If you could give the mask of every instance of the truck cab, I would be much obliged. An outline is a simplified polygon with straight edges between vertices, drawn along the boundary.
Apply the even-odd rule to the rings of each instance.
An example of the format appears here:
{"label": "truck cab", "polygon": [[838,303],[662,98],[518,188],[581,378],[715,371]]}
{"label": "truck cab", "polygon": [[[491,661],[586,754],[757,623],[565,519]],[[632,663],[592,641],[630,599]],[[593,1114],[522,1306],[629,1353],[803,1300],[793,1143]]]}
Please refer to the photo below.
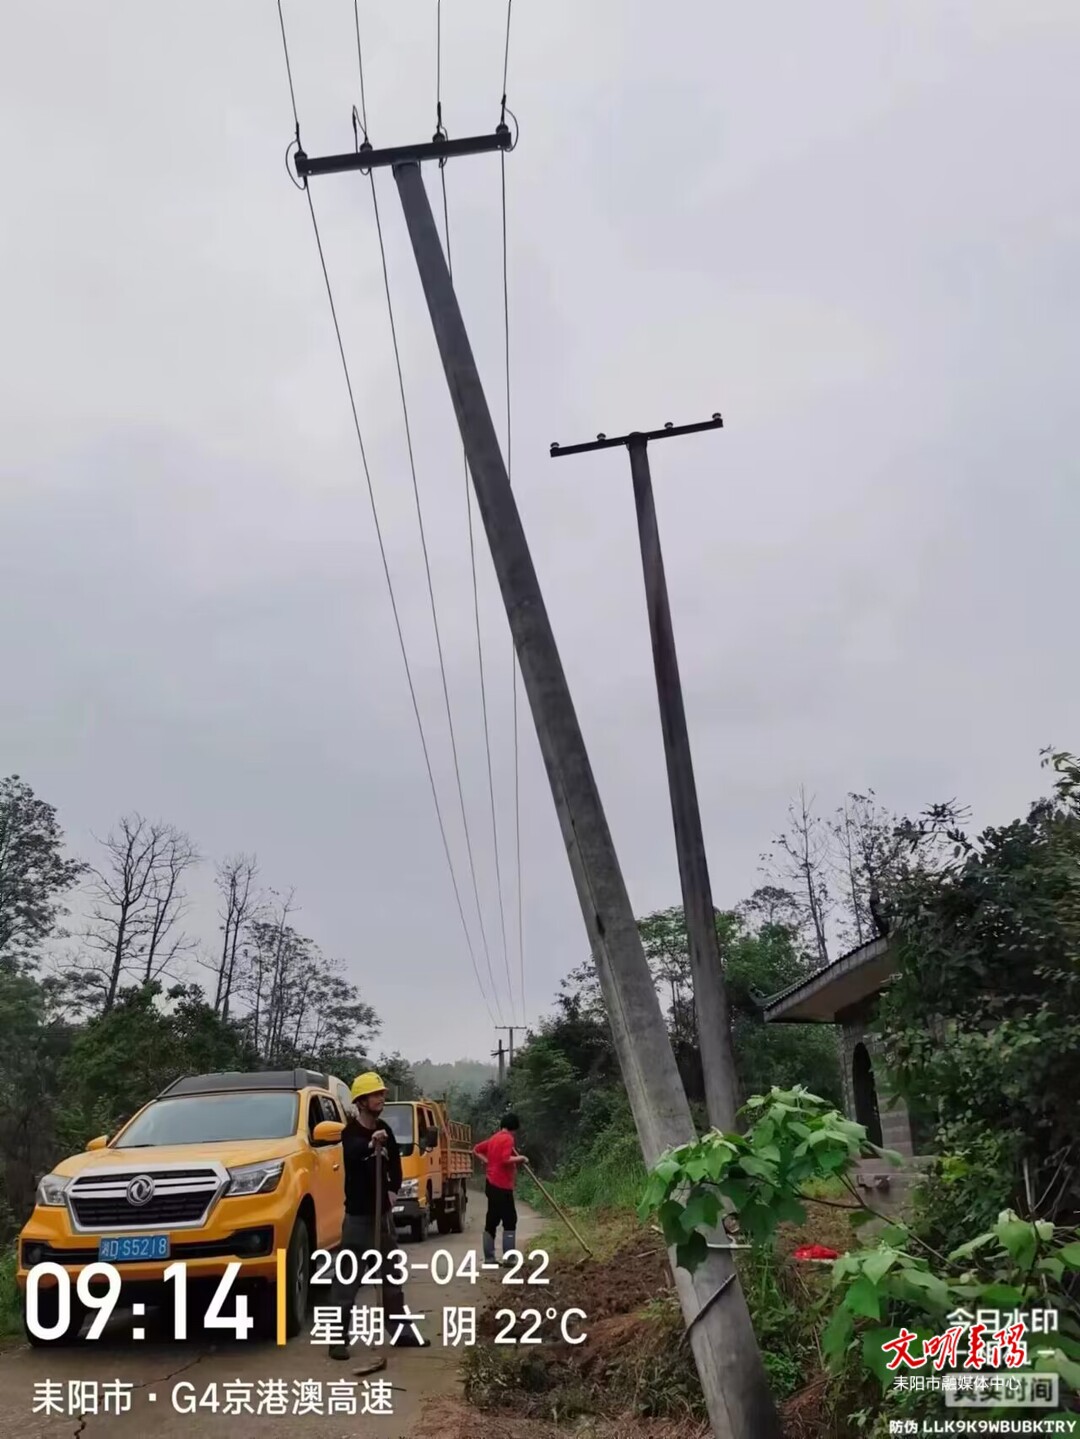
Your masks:
{"label": "truck cab", "polygon": [[[344,1214],[342,1082],[331,1076],[297,1068],[289,1071],[209,1074],[178,1079],[110,1135],[91,1140],[84,1152],[61,1161],[39,1184],[35,1206],[19,1237],[17,1283],[24,1299],[31,1270],[46,1263],[64,1270],[70,1287],[86,1266],[105,1260],[121,1271],[125,1297],[156,1305],[167,1301],[166,1269],[183,1259],[193,1285],[220,1278],[232,1261],[240,1263],[239,1284],[254,1296],[259,1331],[272,1334],[278,1319],[277,1289],[283,1277],[285,1326],[289,1338],[302,1330],[308,1310],[312,1252],[340,1244]],[[46,1342],[27,1325],[29,1343],[69,1343],[78,1338],[86,1314],[72,1294],[69,1323],[61,1326],[57,1277],[47,1284],[43,1270],[36,1309],[44,1324],[64,1330]]]}
{"label": "truck cab", "polygon": [[387,1102],[381,1115],[393,1132],[401,1153],[403,1181],[393,1212],[395,1225],[409,1229],[414,1239],[423,1241],[433,1223],[441,1234],[461,1233],[464,1229],[468,1200],[468,1182],[473,1172],[472,1140],[470,1127],[450,1119],[443,1104],[426,1098]]}

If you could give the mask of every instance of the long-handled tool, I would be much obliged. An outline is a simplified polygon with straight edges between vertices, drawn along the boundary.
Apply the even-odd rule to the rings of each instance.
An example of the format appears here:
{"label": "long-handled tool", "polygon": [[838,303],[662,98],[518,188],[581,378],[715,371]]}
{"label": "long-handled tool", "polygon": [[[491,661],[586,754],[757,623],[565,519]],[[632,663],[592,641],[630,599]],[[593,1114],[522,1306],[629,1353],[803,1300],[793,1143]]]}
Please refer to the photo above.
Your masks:
{"label": "long-handled tool", "polygon": [[[384,1196],[383,1173],[384,1158],[382,1145],[373,1145],[375,1174],[375,1246],[380,1258],[378,1274],[379,1298],[386,1322],[382,1271],[385,1260],[383,1241],[383,1200]],[[387,1362],[385,1354],[378,1354],[370,1362],[355,1369],[354,1374],[361,1377],[380,1372],[386,1368]]]}
{"label": "long-handled tool", "polygon": [[591,1249],[567,1215],[536,1175],[526,1161],[523,1166],[544,1197],[564,1222],[590,1258],[594,1257]]}

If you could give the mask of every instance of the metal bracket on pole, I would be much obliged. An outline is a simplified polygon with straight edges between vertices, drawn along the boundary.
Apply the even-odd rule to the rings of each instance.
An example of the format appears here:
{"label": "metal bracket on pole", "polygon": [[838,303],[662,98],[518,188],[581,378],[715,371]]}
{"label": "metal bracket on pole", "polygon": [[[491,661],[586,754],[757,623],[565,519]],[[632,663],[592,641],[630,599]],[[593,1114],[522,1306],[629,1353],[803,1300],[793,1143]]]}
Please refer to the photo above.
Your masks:
{"label": "metal bracket on pole", "polygon": [[723,427],[722,415],[715,412],[710,420],[676,427],[669,421],[662,429],[649,432],[632,432],[626,435],[610,438],[600,433],[595,441],[568,446],[562,446],[553,442],[550,447],[551,457],[571,455],[607,448],[633,444],[646,444],[650,441],[709,430]]}
{"label": "metal bracket on pole", "polygon": [[436,160],[441,163],[455,157],[509,150],[514,147],[510,128],[502,122],[493,134],[452,140],[437,135],[429,142],[416,145],[375,149],[366,141],[354,152],[313,158],[300,149],[295,153],[295,167],[299,178],[353,171],[366,173],[375,168],[395,166],[404,163]]}

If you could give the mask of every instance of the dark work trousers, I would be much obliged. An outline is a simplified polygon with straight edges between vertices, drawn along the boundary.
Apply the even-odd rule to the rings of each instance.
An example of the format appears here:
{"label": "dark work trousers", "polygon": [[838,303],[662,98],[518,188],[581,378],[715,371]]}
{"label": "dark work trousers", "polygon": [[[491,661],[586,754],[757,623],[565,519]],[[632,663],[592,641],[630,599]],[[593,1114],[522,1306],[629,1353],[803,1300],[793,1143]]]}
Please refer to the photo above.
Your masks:
{"label": "dark work trousers", "polygon": [[514,1191],[497,1186],[487,1180],[485,1187],[487,1202],[487,1212],[485,1224],[485,1231],[494,1238],[501,1222],[505,1235],[515,1235],[517,1226],[517,1215]]}
{"label": "dark work trousers", "polygon": [[[340,1312],[345,1346],[349,1344],[352,1310],[363,1275],[375,1267],[374,1256],[365,1257],[365,1252],[376,1250],[374,1215],[347,1215],[344,1221],[340,1252],[352,1251],[357,1261],[357,1275],[348,1283],[335,1278],[328,1305]],[[374,1284],[369,1287],[376,1292],[368,1307],[379,1307],[380,1299],[385,1318],[386,1341],[391,1343],[400,1328],[410,1333],[409,1322],[402,1324],[398,1318],[406,1312],[406,1299],[402,1289],[387,1282],[384,1276],[381,1288]],[[385,1275],[401,1268],[400,1264],[387,1258],[397,1244],[397,1234],[390,1214],[383,1214],[383,1266],[374,1273]],[[346,1273],[350,1272],[352,1265],[347,1265]]]}

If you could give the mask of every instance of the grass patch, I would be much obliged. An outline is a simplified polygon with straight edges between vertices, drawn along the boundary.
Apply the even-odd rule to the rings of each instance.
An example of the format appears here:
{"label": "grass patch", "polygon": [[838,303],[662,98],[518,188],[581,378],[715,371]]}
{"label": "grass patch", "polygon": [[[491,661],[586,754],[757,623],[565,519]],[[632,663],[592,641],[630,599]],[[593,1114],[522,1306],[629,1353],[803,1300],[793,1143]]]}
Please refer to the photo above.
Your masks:
{"label": "grass patch", "polygon": [[549,1188],[561,1205],[574,1208],[635,1209],[643,1193],[646,1181],[646,1172],[636,1135],[620,1135],[606,1145],[599,1156],[594,1152],[579,1166],[568,1168]]}
{"label": "grass patch", "polygon": [[22,1319],[20,1299],[15,1279],[16,1269],[16,1256],[13,1250],[0,1257],[0,1340],[22,1336]]}

